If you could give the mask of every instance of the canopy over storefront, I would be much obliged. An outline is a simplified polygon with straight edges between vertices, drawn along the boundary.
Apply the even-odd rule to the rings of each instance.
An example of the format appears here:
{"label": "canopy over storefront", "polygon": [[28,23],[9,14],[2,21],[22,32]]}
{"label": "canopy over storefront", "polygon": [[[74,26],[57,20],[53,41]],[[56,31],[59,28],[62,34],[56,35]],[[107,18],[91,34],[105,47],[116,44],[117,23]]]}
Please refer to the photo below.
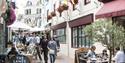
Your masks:
{"label": "canopy over storefront", "polygon": [[97,19],[100,18],[105,18],[112,17],[125,15],[125,0],[114,0],[114,1],[107,3],[105,3],[101,9],[96,13],[96,17]]}
{"label": "canopy over storefront", "polygon": [[22,22],[15,21],[13,24],[8,26],[8,27],[12,28],[25,29],[31,29],[31,27],[26,24]]}

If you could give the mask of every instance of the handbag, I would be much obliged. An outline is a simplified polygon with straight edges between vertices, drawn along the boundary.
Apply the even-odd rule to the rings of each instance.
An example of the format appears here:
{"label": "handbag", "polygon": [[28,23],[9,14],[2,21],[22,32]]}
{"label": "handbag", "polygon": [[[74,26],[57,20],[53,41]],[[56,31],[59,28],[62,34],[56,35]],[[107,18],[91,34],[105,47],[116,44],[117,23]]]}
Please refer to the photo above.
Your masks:
{"label": "handbag", "polygon": [[55,51],[51,49],[49,49],[49,54],[55,54]]}

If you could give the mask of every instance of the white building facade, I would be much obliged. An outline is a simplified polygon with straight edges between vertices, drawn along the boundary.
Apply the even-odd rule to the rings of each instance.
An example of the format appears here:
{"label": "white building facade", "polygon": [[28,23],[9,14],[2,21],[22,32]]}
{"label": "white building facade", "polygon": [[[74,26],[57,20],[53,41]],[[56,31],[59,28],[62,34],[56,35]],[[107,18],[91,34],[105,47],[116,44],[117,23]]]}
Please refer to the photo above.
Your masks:
{"label": "white building facade", "polygon": [[44,21],[43,18],[42,14],[44,9],[43,6],[42,0],[34,0],[36,1],[32,0],[28,0],[26,3],[25,7],[24,5],[24,9],[23,20],[21,20],[25,22],[23,23],[25,23],[32,27],[39,27],[39,28],[43,26],[43,24],[46,24],[42,21]]}
{"label": "white building facade", "polygon": [[[53,17],[48,20],[48,23],[52,23],[51,24],[48,28],[52,29],[51,30],[51,36],[56,36],[59,40],[61,45],[60,49],[60,53],[62,53],[66,55],[72,57],[70,58],[74,58],[75,51],[77,48],[84,47],[90,47],[93,43],[89,41],[89,39],[84,35],[84,31],[83,28],[87,25],[92,23],[95,19],[95,13],[101,8],[102,4],[103,3],[101,3],[97,0],[75,0],[79,2],[76,4],[75,4],[74,8],[76,10],[73,10],[73,5],[72,7],[71,1],[72,1],[74,0],[69,1],[65,0],[52,0],[47,1],[52,4],[48,4],[49,8],[51,5],[53,8],[53,9],[50,8],[45,10],[49,10],[49,14],[48,12],[49,16],[53,10],[54,11],[54,6],[53,6],[55,3],[55,8],[57,11],[55,11],[56,15],[56,16]],[[58,11],[59,5],[60,1],[61,1],[61,5],[66,4],[69,6],[68,9],[69,10],[63,10],[62,15],[61,17]]]}

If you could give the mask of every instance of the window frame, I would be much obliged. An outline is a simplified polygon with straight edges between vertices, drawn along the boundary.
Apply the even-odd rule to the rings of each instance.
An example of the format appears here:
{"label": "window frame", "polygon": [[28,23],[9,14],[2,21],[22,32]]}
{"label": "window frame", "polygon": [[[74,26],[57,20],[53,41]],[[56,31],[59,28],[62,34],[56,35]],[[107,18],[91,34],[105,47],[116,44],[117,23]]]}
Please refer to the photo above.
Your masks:
{"label": "window frame", "polygon": [[[91,43],[90,45],[90,41],[88,37],[84,35],[84,31],[83,30],[85,26],[86,25],[82,25],[80,26],[72,27],[71,30],[71,47],[73,48],[77,48],[81,47],[85,46],[83,47],[89,46],[90,48]],[[77,33],[75,37],[74,35],[75,31]]]}
{"label": "window frame", "polygon": [[[62,41],[59,40],[61,44],[66,44],[66,28],[61,28],[61,29],[53,30],[53,36],[56,35],[56,38],[60,39],[58,38],[63,37],[64,37],[64,40]],[[62,35],[57,35],[58,31],[59,30],[60,30],[63,29],[64,30],[64,34]]]}

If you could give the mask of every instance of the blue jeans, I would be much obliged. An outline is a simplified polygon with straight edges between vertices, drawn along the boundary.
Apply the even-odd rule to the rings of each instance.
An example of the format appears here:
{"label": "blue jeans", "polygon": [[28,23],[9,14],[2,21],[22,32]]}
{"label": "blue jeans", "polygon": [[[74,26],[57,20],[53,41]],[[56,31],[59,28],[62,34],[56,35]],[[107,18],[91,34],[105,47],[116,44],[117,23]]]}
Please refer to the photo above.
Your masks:
{"label": "blue jeans", "polygon": [[56,55],[54,54],[50,54],[50,63],[54,63],[56,58]]}

